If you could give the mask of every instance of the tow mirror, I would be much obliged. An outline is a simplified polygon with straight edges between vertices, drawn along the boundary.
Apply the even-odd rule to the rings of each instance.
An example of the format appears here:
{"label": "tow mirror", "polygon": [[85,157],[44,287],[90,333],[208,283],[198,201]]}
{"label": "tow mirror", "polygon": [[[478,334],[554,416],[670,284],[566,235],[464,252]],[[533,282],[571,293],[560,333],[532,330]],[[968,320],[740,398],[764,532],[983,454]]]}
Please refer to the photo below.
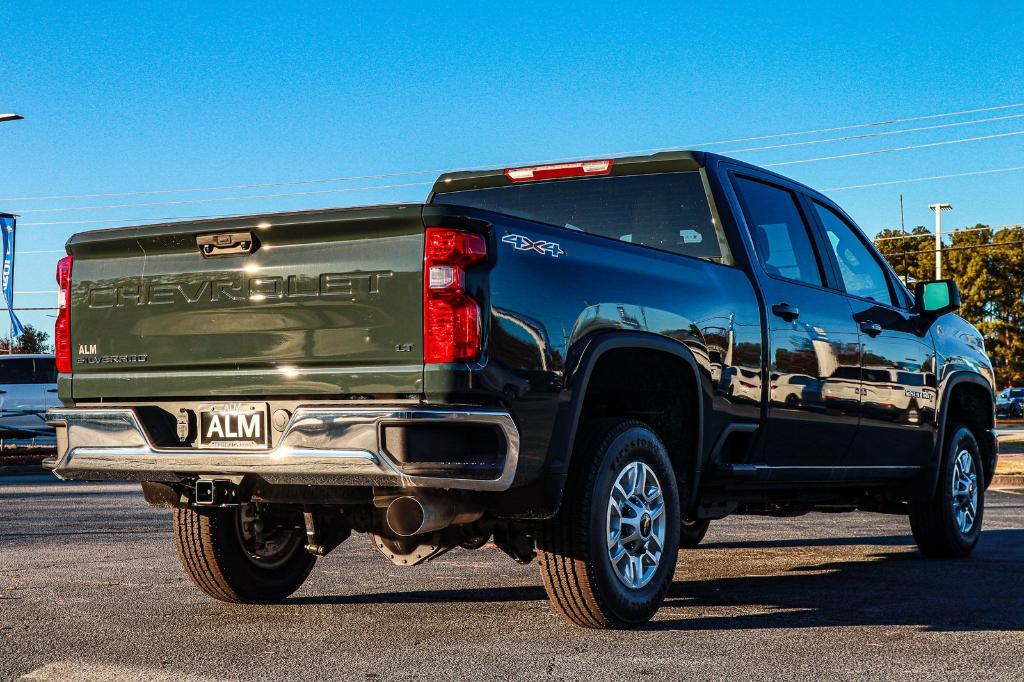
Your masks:
{"label": "tow mirror", "polygon": [[961,300],[959,290],[954,280],[936,280],[938,281],[918,282],[915,287],[915,308],[918,313],[934,318],[959,309],[961,305]]}

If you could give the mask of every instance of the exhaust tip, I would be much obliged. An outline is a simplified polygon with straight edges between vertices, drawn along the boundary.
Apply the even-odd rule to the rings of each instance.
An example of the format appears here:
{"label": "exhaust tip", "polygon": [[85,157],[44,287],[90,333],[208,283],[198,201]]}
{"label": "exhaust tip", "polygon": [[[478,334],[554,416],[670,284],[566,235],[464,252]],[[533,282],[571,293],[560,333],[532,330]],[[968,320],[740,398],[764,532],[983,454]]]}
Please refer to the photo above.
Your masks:
{"label": "exhaust tip", "polygon": [[404,537],[409,537],[420,533],[423,528],[425,517],[425,510],[419,500],[411,496],[403,496],[392,501],[387,508],[386,519],[388,525],[395,534]]}

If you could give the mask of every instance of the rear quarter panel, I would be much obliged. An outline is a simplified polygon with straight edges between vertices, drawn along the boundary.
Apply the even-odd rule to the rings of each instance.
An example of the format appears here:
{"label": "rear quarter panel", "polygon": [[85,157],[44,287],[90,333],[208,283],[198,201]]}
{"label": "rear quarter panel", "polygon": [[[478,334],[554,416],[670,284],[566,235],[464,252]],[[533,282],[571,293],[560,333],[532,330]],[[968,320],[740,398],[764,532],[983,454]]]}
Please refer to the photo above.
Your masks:
{"label": "rear quarter panel", "polygon": [[[482,392],[508,405],[521,430],[520,479],[536,477],[544,466],[562,406],[571,399],[566,382],[583,345],[596,333],[611,331],[643,332],[666,337],[686,346],[698,362],[706,395],[704,450],[710,450],[727,421],[759,420],[762,396],[727,396],[728,382],[740,370],[762,376],[762,337],[758,301],[747,274],[737,268],[483,211],[446,207],[430,207],[441,213],[479,219],[488,223],[492,261],[486,291],[476,292],[486,303],[485,354],[461,381],[458,373],[428,366],[424,372],[427,398],[447,402],[473,399]],[[545,249],[528,248],[520,238],[552,245]]]}

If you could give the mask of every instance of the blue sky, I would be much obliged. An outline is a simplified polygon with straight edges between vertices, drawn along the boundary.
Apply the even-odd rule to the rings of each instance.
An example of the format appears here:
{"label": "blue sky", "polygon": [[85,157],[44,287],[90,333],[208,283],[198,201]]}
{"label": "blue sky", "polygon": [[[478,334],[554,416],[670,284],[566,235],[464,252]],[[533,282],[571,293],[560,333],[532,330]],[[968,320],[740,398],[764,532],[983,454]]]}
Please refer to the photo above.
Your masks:
{"label": "blue sky", "polygon": [[[0,111],[18,111],[27,120],[0,124],[0,210],[21,212],[18,252],[60,249],[71,232],[99,225],[34,225],[30,223],[158,218],[217,213],[238,213],[422,199],[427,187],[113,209],[29,212],[82,206],[175,201],[430,181],[429,174],[383,180],[185,194],[32,201],[18,198],[215,186],[525,162],[805,130],[1024,102],[1024,3],[999,3],[820,3],[616,3],[569,6],[525,2],[308,6],[280,3],[40,4],[0,0]],[[947,226],[1024,222],[1024,171],[832,193],[870,235],[899,221],[899,193],[904,193],[908,226],[932,223],[928,203],[951,202]],[[820,188],[1024,165],[1024,135],[896,153],[787,166],[776,170]],[[881,138],[735,154],[754,163],[769,163],[1024,130],[1024,117]],[[17,290],[52,290],[55,254],[20,253],[17,264]],[[1024,114],[1020,108],[905,124],[893,129]],[[52,295],[23,294],[17,306],[52,305]],[[23,313],[22,320],[50,328],[42,313]],[[756,145],[707,146],[714,152]]]}

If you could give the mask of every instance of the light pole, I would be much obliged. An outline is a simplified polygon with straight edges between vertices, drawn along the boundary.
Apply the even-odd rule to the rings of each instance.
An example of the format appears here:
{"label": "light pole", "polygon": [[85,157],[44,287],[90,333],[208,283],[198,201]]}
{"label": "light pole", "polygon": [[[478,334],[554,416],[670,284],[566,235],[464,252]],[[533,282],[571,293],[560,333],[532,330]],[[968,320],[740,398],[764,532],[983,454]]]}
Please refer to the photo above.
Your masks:
{"label": "light pole", "polygon": [[928,206],[935,212],[935,279],[938,280],[942,279],[941,268],[941,251],[942,247],[941,240],[941,216],[943,211],[952,210],[953,207],[947,203],[936,203]]}
{"label": "light pole", "polygon": [[[0,123],[22,120],[22,116],[16,113],[4,113],[0,115]],[[13,321],[8,340],[8,354],[13,354]]]}

